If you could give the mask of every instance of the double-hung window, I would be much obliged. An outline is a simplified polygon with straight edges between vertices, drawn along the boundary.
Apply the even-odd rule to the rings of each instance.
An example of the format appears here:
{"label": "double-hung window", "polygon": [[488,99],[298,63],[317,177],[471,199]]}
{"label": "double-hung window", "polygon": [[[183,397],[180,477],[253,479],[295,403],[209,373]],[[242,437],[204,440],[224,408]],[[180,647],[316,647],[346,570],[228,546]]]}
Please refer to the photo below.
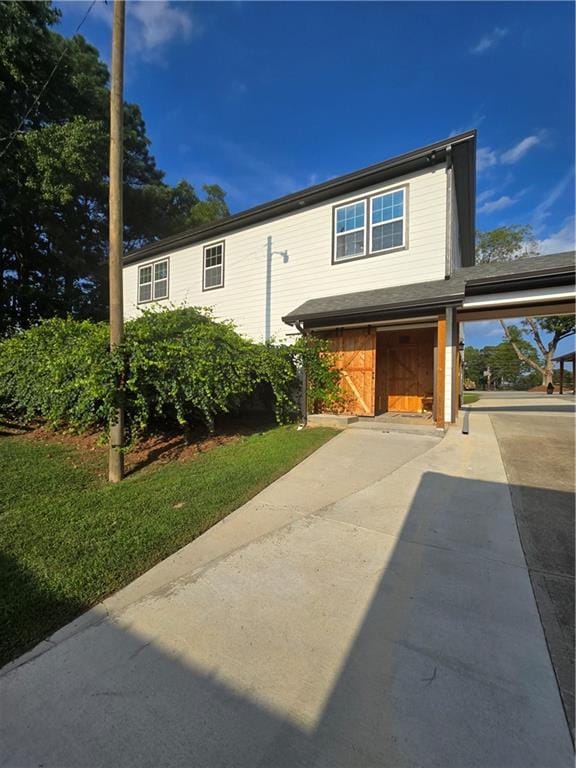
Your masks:
{"label": "double-hung window", "polygon": [[335,246],[334,261],[340,261],[355,258],[365,255],[366,251],[365,223],[366,217],[366,200],[342,206],[335,209]]}
{"label": "double-hung window", "polygon": [[335,207],[334,212],[334,247],[333,262],[339,262],[374,255],[386,251],[406,247],[406,186],[386,193],[370,195],[361,200]]}
{"label": "double-hung window", "polygon": [[212,244],[204,247],[203,272],[203,290],[210,290],[223,287],[224,283],[224,242]]}
{"label": "double-hung window", "polygon": [[370,252],[376,252],[404,246],[405,214],[405,189],[404,188],[371,198],[371,235]]}
{"label": "double-hung window", "polygon": [[138,302],[141,303],[168,298],[168,258],[154,263],[140,266],[138,272]]}

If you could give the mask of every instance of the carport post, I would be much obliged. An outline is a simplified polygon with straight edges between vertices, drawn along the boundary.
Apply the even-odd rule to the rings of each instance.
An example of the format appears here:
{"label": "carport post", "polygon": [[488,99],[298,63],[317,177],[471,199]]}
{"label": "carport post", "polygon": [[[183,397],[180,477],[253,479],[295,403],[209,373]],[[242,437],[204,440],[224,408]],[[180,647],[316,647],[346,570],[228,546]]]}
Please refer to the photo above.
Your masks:
{"label": "carport post", "polygon": [[446,317],[443,315],[438,317],[437,323],[436,344],[436,365],[434,395],[434,413],[436,426],[443,429],[445,425],[445,378],[446,356]]}
{"label": "carport post", "polygon": [[564,368],[564,360],[560,360],[560,375],[559,390],[559,394],[563,394],[563,390]]}

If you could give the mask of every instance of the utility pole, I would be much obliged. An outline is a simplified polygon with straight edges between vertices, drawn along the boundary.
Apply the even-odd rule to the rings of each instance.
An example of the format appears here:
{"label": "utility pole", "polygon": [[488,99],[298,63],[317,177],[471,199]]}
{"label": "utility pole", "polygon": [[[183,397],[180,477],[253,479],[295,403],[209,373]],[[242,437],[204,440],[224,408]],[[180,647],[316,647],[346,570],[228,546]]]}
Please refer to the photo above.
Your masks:
{"label": "utility pole", "polygon": [[[123,339],[123,300],[122,277],[123,223],[123,84],[124,49],[125,0],[114,0],[113,13],[111,90],[110,97],[110,139],[109,162],[109,306],[110,346],[111,350],[121,344]],[[124,405],[122,401],[122,394],[117,388],[118,406],[112,415],[110,423],[109,454],[109,481],[115,483],[123,479],[124,469]]]}

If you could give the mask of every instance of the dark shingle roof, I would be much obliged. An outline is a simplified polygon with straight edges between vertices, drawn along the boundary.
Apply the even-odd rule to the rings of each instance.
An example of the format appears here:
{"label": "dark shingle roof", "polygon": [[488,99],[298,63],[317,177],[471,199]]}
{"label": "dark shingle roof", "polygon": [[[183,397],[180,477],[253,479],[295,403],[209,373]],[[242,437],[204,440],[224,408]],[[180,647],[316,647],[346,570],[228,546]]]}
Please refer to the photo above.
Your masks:
{"label": "dark shingle roof", "polygon": [[423,310],[461,303],[465,295],[473,291],[474,287],[486,291],[515,287],[522,281],[534,281],[549,276],[564,282],[574,273],[575,251],[544,256],[523,258],[512,262],[482,264],[457,270],[447,279],[363,291],[308,300],[284,317],[284,321],[290,324],[300,321],[305,322],[345,318],[351,321],[355,316],[365,318],[374,315],[408,309]]}
{"label": "dark shingle roof", "polygon": [[474,254],[476,130],[459,134],[345,175],[334,178],[322,183],[241,212],[214,223],[151,243],[136,251],[126,254],[122,261],[126,265],[183,248],[195,243],[203,242],[324,202],[342,195],[350,194],[373,185],[447,161],[447,156],[451,152],[456,182],[455,189],[460,229],[460,245],[464,263],[472,263]]}
{"label": "dark shingle roof", "polygon": [[495,262],[466,267],[456,271],[456,276],[464,278],[467,283],[471,281],[481,281],[500,278],[509,276],[514,277],[533,273],[542,270],[548,271],[553,270],[574,269],[575,263],[575,251],[564,252],[540,256],[522,258],[509,262]]}

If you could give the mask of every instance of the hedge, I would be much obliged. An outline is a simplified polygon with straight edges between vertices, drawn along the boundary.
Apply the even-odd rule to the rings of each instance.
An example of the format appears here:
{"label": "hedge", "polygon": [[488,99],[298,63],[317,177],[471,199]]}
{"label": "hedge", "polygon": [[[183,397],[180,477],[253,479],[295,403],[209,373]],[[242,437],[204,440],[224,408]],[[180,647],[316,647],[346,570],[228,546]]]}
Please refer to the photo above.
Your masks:
{"label": "hedge", "polygon": [[321,340],[301,339],[292,345],[256,344],[241,336],[231,323],[214,321],[208,310],[192,308],[149,311],[126,323],[124,344],[113,352],[108,349],[108,324],[57,318],[45,320],[0,342],[0,414],[27,423],[39,420],[55,428],[65,427],[80,431],[106,428],[116,403],[114,392],[118,390],[126,408],[127,425],[132,435],[148,431],[153,427],[178,424],[187,427],[202,423],[212,430],[217,415],[235,409],[264,387],[271,393],[276,420],[282,424],[298,415],[299,372],[304,366],[308,373],[310,401],[317,405],[338,399],[338,377]]}

